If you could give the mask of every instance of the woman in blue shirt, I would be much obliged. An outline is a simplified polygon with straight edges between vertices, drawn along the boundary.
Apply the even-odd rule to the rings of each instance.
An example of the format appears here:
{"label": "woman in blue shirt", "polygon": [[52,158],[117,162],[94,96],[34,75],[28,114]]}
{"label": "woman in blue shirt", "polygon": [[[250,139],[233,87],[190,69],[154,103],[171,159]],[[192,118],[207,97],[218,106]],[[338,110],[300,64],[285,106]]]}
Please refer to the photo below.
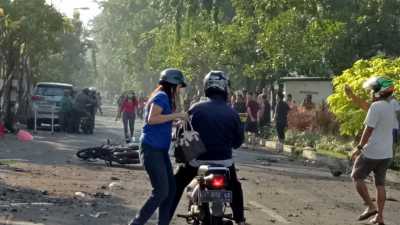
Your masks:
{"label": "woman in blue shirt", "polygon": [[161,74],[159,85],[152,93],[145,109],[145,124],[141,139],[141,158],[146,171],[148,173],[153,189],[151,195],[133,220],[129,225],[144,225],[157,209],[159,209],[158,225],[167,225],[170,223],[169,212],[171,207],[172,199],[174,199],[176,188],[172,165],[169,156],[168,152],[171,142],[172,124],[174,120],[187,118],[187,113],[175,113],[177,95],[180,89],[186,86],[182,72],[176,69],[165,69]]}

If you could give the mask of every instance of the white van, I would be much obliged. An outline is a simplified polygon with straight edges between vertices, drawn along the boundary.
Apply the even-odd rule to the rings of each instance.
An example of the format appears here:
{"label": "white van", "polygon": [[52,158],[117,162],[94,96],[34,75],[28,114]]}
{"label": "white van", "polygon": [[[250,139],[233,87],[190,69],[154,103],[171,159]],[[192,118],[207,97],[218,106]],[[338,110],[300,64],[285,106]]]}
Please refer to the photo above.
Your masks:
{"label": "white van", "polygon": [[37,125],[41,127],[42,123],[51,124],[52,116],[54,116],[55,123],[58,123],[58,116],[60,109],[61,105],[61,101],[63,97],[66,90],[70,91],[70,93],[73,93],[73,85],[64,83],[41,82],[36,85],[34,90],[34,94],[32,97],[32,112],[27,124],[29,129],[34,129],[34,113],[36,109]]}

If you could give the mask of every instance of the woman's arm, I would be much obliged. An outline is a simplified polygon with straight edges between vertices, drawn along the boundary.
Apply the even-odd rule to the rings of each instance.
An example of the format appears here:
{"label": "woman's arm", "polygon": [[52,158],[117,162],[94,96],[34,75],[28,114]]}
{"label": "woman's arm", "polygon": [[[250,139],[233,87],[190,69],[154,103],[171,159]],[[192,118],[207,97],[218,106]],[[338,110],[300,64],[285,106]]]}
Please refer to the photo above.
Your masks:
{"label": "woman's arm", "polygon": [[150,107],[150,110],[147,122],[151,125],[161,124],[167,122],[173,121],[177,119],[185,119],[187,118],[187,114],[185,113],[175,113],[164,115],[162,113],[163,108],[162,108],[156,104],[152,103]]}

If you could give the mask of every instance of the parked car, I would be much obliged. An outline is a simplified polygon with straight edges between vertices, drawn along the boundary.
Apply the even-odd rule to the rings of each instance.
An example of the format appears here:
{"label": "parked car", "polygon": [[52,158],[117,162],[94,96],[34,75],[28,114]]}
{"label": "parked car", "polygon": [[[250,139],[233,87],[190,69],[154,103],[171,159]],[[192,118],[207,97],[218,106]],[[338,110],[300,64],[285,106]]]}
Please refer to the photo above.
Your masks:
{"label": "parked car", "polygon": [[41,82],[36,85],[34,90],[34,94],[32,97],[32,107],[30,116],[27,123],[28,129],[34,129],[34,121],[35,109],[37,113],[36,115],[37,117],[37,126],[41,126],[43,124],[51,124],[52,116],[54,116],[54,123],[58,125],[59,119],[58,115],[60,110],[61,105],[61,101],[64,95],[65,90],[69,90],[69,91],[73,92],[73,85],[64,83]]}

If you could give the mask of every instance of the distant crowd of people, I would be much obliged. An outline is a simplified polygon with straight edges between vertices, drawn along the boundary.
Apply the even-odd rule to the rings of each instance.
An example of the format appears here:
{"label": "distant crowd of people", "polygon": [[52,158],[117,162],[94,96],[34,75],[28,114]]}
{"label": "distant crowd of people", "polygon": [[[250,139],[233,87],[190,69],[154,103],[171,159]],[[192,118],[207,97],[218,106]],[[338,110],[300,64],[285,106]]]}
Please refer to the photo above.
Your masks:
{"label": "distant crowd of people", "polygon": [[[285,138],[285,132],[288,126],[288,115],[290,111],[298,108],[298,107],[291,94],[284,95],[281,91],[276,96],[276,102],[271,96],[269,91],[265,88],[258,92],[251,92],[246,90],[236,91],[231,95],[230,104],[241,116],[242,120],[245,124],[245,130],[251,134],[250,139],[255,140],[255,136],[269,129],[273,124],[276,130],[278,138],[277,147],[277,151],[282,151]],[[301,106],[306,110],[311,110],[316,107],[312,99],[312,95],[306,95],[306,96]]]}

